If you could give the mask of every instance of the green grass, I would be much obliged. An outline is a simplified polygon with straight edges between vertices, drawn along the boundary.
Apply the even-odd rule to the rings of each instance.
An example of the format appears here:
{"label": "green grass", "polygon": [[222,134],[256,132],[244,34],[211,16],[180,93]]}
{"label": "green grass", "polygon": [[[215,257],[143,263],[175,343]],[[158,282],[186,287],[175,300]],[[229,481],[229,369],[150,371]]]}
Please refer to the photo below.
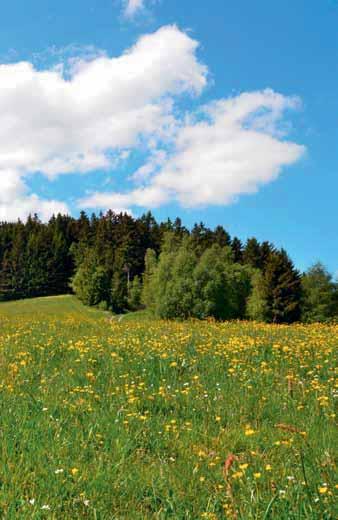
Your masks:
{"label": "green grass", "polygon": [[105,314],[108,314],[93,308],[83,306],[75,296],[68,295],[45,297],[2,303],[0,305],[0,318],[8,318],[13,319],[26,317],[30,319],[53,318],[62,320],[71,317],[77,318],[81,316],[85,319],[95,319],[101,317]]}
{"label": "green grass", "polygon": [[0,458],[0,518],[10,519],[192,519],[334,519],[336,486],[335,457],[334,371],[338,334],[338,326],[271,326],[252,323],[168,322],[154,320],[146,311],[120,318],[98,310],[84,307],[72,295],[0,304]]}

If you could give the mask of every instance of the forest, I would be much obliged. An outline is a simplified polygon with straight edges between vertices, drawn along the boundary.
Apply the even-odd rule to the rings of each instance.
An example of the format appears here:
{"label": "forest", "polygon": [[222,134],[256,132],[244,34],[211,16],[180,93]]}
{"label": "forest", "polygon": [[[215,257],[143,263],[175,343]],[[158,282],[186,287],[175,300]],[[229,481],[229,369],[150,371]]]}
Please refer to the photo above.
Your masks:
{"label": "forest", "polygon": [[149,211],[138,219],[124,213],[118,214],[109,211],[105,214],[87,216],[83,211],[78,218],[59,214],[43,224],[37,216],[30,216],[26,222],[0,223],[0,301],[73,293],[85,304],[119,313],[147,308],[160,318],[214,318],[218,320],[251,319],[270,323],[323,322],[335,320],[338,314],[338,284],[319,261],[304,273],[299,273],[285,249],[278,250],[270,241],[259,242],[255,237],[248,239],[244,245],[238,237],[232,237],[221,225],[211,230],[202,223],[197,224],[190,230],[185,227],[180,219],[158,223]]}

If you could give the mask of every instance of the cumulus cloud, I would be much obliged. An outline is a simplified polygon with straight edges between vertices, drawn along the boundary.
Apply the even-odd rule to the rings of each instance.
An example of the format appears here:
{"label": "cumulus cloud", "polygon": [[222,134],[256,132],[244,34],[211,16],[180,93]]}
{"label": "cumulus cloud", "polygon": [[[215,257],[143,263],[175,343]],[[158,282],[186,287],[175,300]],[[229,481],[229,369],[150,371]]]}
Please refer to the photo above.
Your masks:
{"label": "cumulus cloud", "polygon": [[179,110],[176,102],[183,94],[197,97],[207,84],[208,70],[196,57],[198,42],[174,26],[166,26],[139,39],[134,46],[118,57],[109,57],[103,52],[88,48],[74,57],[73,47],[67,51],[65,60],[44,71],[27,62],[0,65],[0,219],[12,219],[36,212],[44,219],[56,211],[68,212],[65,202],[42,199],[28,189],[28,179],[38,173],[50,180],[69,173],[86,174],[98,170],[111,171],[127,160],[132,150],[140,150],[146,157],[144,164],[128,178],[130,189],[123,192],[103,192],[99,189],[78,201],[80,208],[111,208],[156,207],[174,201],[185,207],[229,204],[241,195],[255,192],[263,185],[276,179],[285,167],[294,163],[304,154],[305,148],[287,139],[290,126],[290,112],[298,108],[300,100],[268,90],[242,93],[234,97],[219,99],[190,112]]}
{"label": "cumulus cloud", "polygon": [[137,171],[133,177],[134,181],[143,183],[126,193],[95,193],[79,202],[84,207],[108,207],[112,205],[133,205],[145,207],[157,207],[169,201],[175,200],[185,207],[196,207],[206,205],[222,205],[231,203],[241,194],[254,193],[263,185],[276,179],[284,167],[294,163],[306,152],[304,147],[284,139],[287,127],[285,114],[299,106],[300,102],[297,98],[286,97],[271,90],[245,93],[229,99],[222,99],[211,103],[201,108],[199,112],[186,118],[185,122],[177,127],[169,150],[155,150],[146,164]]}
{"label": "cumulus cloud", "polygon": [[56,210],[66,211],[66,206],[61,202],[40,200],[35,194],[30,194],[26,184],[26,178],[38,172],[51,179],[66,173],[86,173],[93,170],[113,168],[128,155],[128,150],[141,146],[155,148],[160,141],[171,139],[175,133],[177,122],[174,116],[173,101],[175,97],[184,93],[199,94],[207,82],[207,68],[196,59],[197,42],[174,26],[166,26],[152,34],[141,37],[134,46],[119,57],[95,56],[91,59],[73,59],[65,75],[63,65],[46,70],[39,70],[28,62],[0,65],[0,180],[2,189],[0,201],[0,217],[5,218],[15,218],[36,211],[46,216]]}

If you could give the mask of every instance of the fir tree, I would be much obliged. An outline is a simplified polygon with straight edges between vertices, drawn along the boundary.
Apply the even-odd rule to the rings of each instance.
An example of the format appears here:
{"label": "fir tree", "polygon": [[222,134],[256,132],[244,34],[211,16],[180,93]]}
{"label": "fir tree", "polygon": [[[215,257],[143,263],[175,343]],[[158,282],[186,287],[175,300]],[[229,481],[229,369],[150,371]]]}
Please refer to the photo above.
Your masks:
{"label": "fir tree", "polygon": [[293,264],[284,250],[281,250],[271,255],[267,264],[264,276],[264,292],[263,296],[266,307],[266,313],[265,317],[266,321],[274,323],[291,323],[299,320],[301,313],[300,301],[302,292],[301,287],[301,278],[299,272],[295,269]]}
{"label": "fir tree", "polygon": [[259,243],[256,238],[251,238],[247,240],[243,253],[243,263],[248,265],[255,269],[262,269],[262,257],[261,248]]}
{"label": "fir tree", "polygon": [[243,246],[241,241],[236,237],[235,236],[231,242],[231,247],[233,255],[233,258],[234,262],[238,263],[242,263],[243,259]]}

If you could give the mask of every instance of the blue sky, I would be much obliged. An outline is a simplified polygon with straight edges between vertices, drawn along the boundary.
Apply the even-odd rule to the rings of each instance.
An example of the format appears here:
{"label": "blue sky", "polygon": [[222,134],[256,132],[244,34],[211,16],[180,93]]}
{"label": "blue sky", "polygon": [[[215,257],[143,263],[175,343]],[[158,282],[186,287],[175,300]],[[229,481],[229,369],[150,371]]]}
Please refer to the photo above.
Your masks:
{"label": "blue sky", "polygon": [[37,211],[46,219],[53,210],[66,210],[75,215],[83,208],[88,211],[125,208],[137,215],[150,208],[159,220],[180,215],[187,226],[202,219],[208,226],[224,225],[228,231],[244,240],[251,235],[287,248],[298,268],[304,269],[320,258],[332,272],[338,272],[337,205],[338,181],[338,2],[333,0],[298,0],[294,2],[197,0],[134,1],[133,5],[115,0],[29,1],[3,2],[0,26],[0,109],[2,116],[0,128],[0,217],[10,219],[24,217],[30,211]]}

